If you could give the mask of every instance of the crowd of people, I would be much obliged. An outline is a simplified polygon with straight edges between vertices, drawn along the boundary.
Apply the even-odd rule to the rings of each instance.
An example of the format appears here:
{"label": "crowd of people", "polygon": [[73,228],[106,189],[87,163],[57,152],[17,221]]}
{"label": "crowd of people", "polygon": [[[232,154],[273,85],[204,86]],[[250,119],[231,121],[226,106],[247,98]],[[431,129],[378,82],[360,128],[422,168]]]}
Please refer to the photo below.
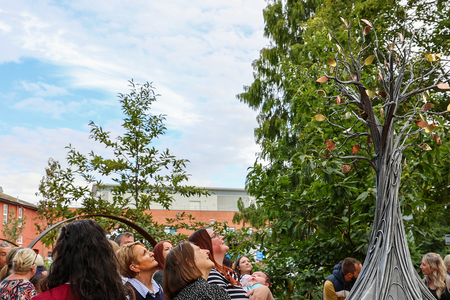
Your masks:
{"label": "crowd of people", "polygon": [[269,288],[270,280],[266,273],[256,272],[243,284],[240,280],[246,275],[251,275],[251,265],[244,268],[238,262],[236,270],[246,269],[242,273],[224,265],[223,262],[229,248],[223,241],[224,237],[209,229],[201,229],[193,233],[189,240],[174,247],[169,241],[162,241],[155,246],[152,252],[148,251],[142,243],[135,242],[132,233],[120,234],[114,241],[108,240],[104,229],[94,220],[78,220],[66,225],[61,228],[53,250],[53,261],[47,274],[35,281],[40,256],[31,249],[12,248],[5,242],[0,245],[0,265],[3,275],[0,282],[0,300],[57,300],[71,299],[76,300],[93,299],[136,300],[144,299],[161,300],[188,300],[233,299],[272,300],[273,296]]}
{"label": "crowd of people", "polygon": [[[132,300],[150,299],[155,300],[236,300],[274,300],[270,288],[271,281],[267,273],[259,271],[253,272],[251,261],[248,257],[242,256],[235,262],[227,262],[226,256],[229,248],[225,243],[223,237],[211,229],[200,229],[194,232],[187,241],[173,247],[170,241],[161,241],[154,247],[153,252],[148,251],[142,243],[135,242],[132,233],[122,233],[113,241],[107,239],[104,229],[94,220],[77,220],[62,227],[54,247],[54,260],[48,272],[43,265],[43,260],[34,250],[20,247],[12,248],[5,242],[0,243],[0,300],[70,300],[99,299]],[[322,300],[342,300],[346,298],[363,268],[361,262],[352,258],[346,258],[335,266],[332,274],[325,279]],[[450,300],[450,254],[443,260],[438,254],[428,253],[423,258],[420,267],[424,276],[424,283],[437,300]]]}

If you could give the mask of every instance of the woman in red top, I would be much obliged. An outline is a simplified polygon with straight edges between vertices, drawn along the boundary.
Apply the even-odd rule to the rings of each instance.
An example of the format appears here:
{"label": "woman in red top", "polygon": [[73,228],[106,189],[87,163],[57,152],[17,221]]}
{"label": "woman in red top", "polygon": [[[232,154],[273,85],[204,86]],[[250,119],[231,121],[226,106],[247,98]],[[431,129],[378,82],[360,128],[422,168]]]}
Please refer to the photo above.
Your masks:
{"label": "woman in red top", "polygon": [[96,222],[92,220],[78,220],[62,227],[54,249],[54,261],[49,271],[48,277],[44,279],[40,286],[43,292],[34,297],[33,300],[91,300],[95,299],[116,300],[126,300],[126,293],[120,276],[117,269],[118,263],[112,247],[108,241],[104,229]]}

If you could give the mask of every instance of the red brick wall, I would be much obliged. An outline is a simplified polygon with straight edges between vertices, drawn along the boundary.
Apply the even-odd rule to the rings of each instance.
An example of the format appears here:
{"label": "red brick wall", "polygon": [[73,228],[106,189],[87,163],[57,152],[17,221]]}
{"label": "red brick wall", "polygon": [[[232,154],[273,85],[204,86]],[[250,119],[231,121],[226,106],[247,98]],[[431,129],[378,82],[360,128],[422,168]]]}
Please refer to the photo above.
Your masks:
{"label": "red brick wall", "polygon": [[[242,222],[241,225],[233,224],[232,220],[235,212],[229,211],[185,211],[186,213],[187,215],[191,215],[195,217],[195,221],[200,222],[205,222],[210,224],[210,219],[214,219],[217,222],[222,222],[227,221],[228,226],[238,229],[242,227]],[[162,224],[166,224],[166,218],[176,218],[176,214],[178,213],[182,214],[184,211],[176,210],[151,210],[151,212],[155,221]],[[182,229],[178,232],[188,234],[192,232],[187,230]]]}
{"label": "red brick wall", "polygon": [[[8,204],[8,210],[9,212],[13,210],[15,211],[15,218],[18,218],[19,208],[22,207],[23,209],[23,217],[27,216],[26,217],[24,229],[21,234],[23,238],[23,242],[18,246],[26,247],[37,237],[37,233],[34,225],[37,214],[37,210],[30,208],[7,202],[5,202],[0,199],[0,236],[3,238],[7,238],[3,236],[2,231],[4,229],[3,220],[3,212],[4,204]],[[40,241],[32,249],[39,249],[39,254],[46,257],[49,250],[44,247]]]}

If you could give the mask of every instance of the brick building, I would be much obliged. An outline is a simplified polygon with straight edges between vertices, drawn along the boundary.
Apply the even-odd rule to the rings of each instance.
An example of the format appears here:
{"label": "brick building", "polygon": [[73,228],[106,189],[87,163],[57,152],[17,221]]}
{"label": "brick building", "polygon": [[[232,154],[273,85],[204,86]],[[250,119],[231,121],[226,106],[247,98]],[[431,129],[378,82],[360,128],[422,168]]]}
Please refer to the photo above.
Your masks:
{"label": "brick building", "polygon": [[[245,189],[223,188],[205,188],[212,194],[209,196],[197,196],[185,197],[178,194],[173,195],[174,199],[169,210],[164,209],[161,205],[154,203],[151,207],[151,212],[155,220],[160,224],[164,224],[167,218],[174,218],[179,214],[185,212],[195,217],[195,221],[208,223],[217,222],[222,222],[227,221],[231,229],[240,229],[242,225],[233,224],[232,219],[234,215],[238,211],[237,202],[241,198],[246,208],[255,201],[254,197],[248,195]],[[94,186],[93,191],[94,195],[105,200],[112,200],[111,190],[115,185],[105,185],[101,190]],[[179,233],[188,233],[185,229]],[[167,231],[172,231],[168,227]]]}
{"label": "brick building", "polygon": [[[0,207],[1,211],[0,222],[0,237],[7,239],[4,237],[2,232],[5,227],[4,223],[5,224],[8,220],[12,211],[14,212],[13,218],[17,219],[20,218],[24,218],[24,229],[19,237],[18,241],[13,241],[19,246],[26,247],[35,239],[38,234],[37,233],[34,225],[37,214],[38,207],[31,203],[27,202],[15,197],[10,196],[4,193],[2,188],[0,186]],[[39,250],[39,254],[45,257],[47,256],[49,250],[44,247],[40,241],[32,248]]]}

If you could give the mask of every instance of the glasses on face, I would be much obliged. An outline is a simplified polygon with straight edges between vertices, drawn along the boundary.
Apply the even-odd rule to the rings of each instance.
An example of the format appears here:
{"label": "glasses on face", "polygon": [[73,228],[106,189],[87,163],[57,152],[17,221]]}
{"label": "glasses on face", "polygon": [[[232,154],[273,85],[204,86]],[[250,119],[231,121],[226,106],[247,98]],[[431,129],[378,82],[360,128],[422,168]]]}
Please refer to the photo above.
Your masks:
{"label": "glasses on face", "polygon": [[219,238],[219,236],[216,232],[212,232],[214,233],[209,237],[212,238],[210,239]]}
{"label": "glasses on face", "polygon": [[184,243],[185,242],[179,242],[178,246],[180,247],[180,251],[182,252],[183,251],[182,247]]}

